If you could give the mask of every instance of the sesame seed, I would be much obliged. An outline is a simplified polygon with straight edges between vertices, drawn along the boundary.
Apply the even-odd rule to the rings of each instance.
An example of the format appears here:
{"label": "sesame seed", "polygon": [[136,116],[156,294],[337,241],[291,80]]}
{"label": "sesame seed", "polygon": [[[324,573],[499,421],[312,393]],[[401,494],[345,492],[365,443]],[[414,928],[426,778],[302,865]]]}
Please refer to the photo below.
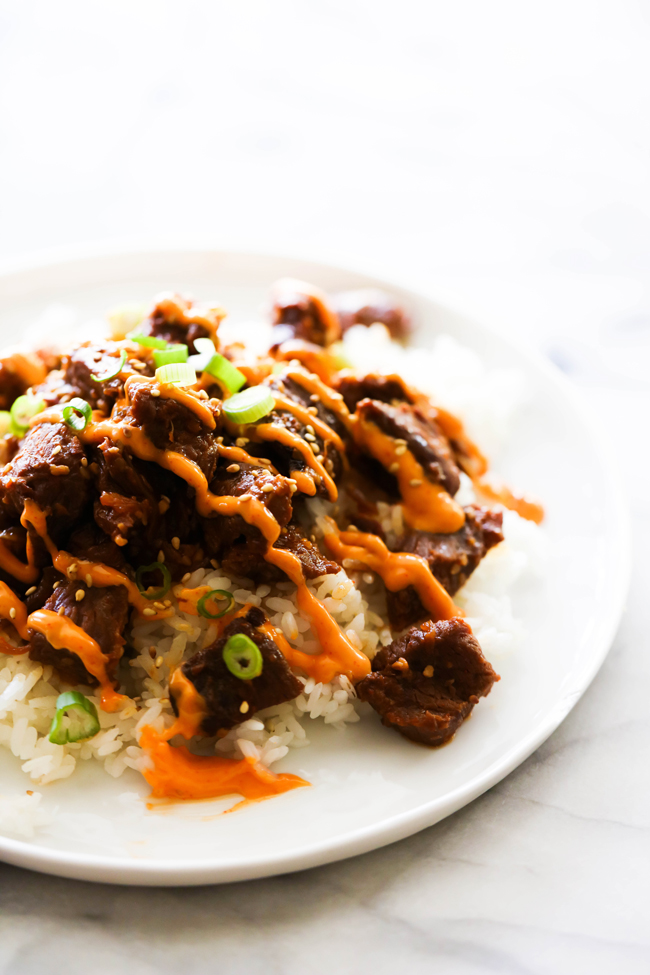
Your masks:
{"label": "sesame seed", "polygon": [[237,464],[232,464],[227,467],[227,471],[232,473],[239,472],[241,467]]}
{"label": "sesame seed", "polygon": [[311,433],[307,432],[304,436],[304,439],[310,442],[314,442],[316,441],[316,437]]}
{"label": "sesame seed", "polygon": [[165,608],[165,604],[159,601],[154,601],[153,605],[156,609],[160,610],[164,610]]}
{"label": "sesame seed", "polygon": [[291,483],[290,486],[291,494],[293,495],[298,489],[296,484],[295,483]]}
{"label": "sesame seed", "polygon": [[67,573],[70,578],[73,578],[76,573],[78,568],[78,564],[77,563],[73,563],[67,568]]}
{"label": "sesame seed", "polygon": [[216,438],[217,445],[218,444],[220,445],[223,444],[223,436],[220,436]]}
{"label": "sesame seed", "polygon": [[85,578],[86,584],[89,588],[92,587],[93,581],[91,573],[86,573]]}
{"label": "sesame seed", "polygon": [[151,395],[154,397],[159,397],[161,394],[159,389],[155,389],[155,388],[151,390]]}
{"label": "sesame seed", "polygon": [[390,465],[389,470],[390,473],[396,473],[400,470],[400,466],[398,462],[394,462],[394,463]]}
{"label": "sesame seed", "polygon": [[308,407],[307,410],[308,413],[314,416],[318,416],[318,411],[316,407]]}
{"label": "sesame seed", "polygon": [[273,484],[267,483],[262,486],[261,491],[264,493],[269,493],[273,492],[274,488]]}
{"label": "sesame seed", "polygon": [[160,654],[155,660],[155,666],[156,668],[160,668],[162,666],[163,662],[163,658]]}
{"label": "sesame seed", "polygon": [[85,596],[85,590],[80,589],[75,592],[75,599],[78,603],[79,602],[83,600]]}
{"label": "sesame seed", "polygon": [[159,512],[160,514],[164,514],[168,510],[170,506],[169,502],[163,499],[161,499],[158,504]]}
{"label": "sesame seed", "polygon": [[198,395],[202,400],[206,400],[208,399],[208,395],[206,391],[202,389],[198,391]]}
{"label": "sesame seed", "polygon": [[9,611],[9,616],[12,620],[16,618],[16,611],[15,607],[11,607]]}
{"label": "sesame seed", "polygon": [[188,581],[189,581],[190,577],[191,577],[191,573],[188,572],[184,574],[181,581],[184,583]]}
{"label": "sesame seed", "polygon": [[171,540],[171,543],[174,549],[177,550],[180,548],[180,540],[178,536],[174,536]]}
{"label": "sesame seed", "polygon": [[243,447],[247,445],[250,441],[249,438],[245,437],[238,437],[235,442],[237,447]]}
{"label": "sesame seed", "polygon": [[49,465],[49,470],[52,476],[61,476],[69,474],[70,470],[69,466],[65,465]]}
{"label": "sesame seed", "polygon": [[165,608],[168,608],[172,606],[172,602],[170,599],[166,599],[165,598],[164,603]]}
{"label": "sesame seed", "polygon": [[217,560],[215,559],[211,559],[210,562],[211,566],[216,569],[220,568],[219,567],[219,564]]}
{"label": "sesame seed", "polygon": [[314,435],[315,431],[313,426],[309,424],[310,425],[306,425],[306,430],[308,434]]}
{"label": "sesame seed", "polygon": [[310,395],[310,400],[315,403],[320,401],[320,398],[318,394],[315,393]]}
{"label": "sesame seed", "polygon": [[[60,581],[58,581],[53,584],[53,591],[61,584]],[[32,587],[32,588],[35,592],[36,587]]]}
{"label": "sesame seed", "polygon": [[417,487],[421,486],[423,482],[422,481],[421,479],[410,479],[409,483],[411,487]]}
{"label": "sesame seed", "polygon": [[82,457],[81,462],[81,466],[85,468],[88,466],[88,461],[86,457]]}
{"label": "sesame seed", "polygon": [[401,456],[405,454],[407,449],[406,446],[400,446],[396,447],[395,452],[396,456]]}
{"label": "sesame seed", "polygon": [[358,532],[358,530],[357,526],[353,524],[349,524],[347,527],[347,531],[350,532]]}
{"label": "sesame seed", "polygon": [[249,705],[247,701],[243,701],[241,705],[240,706],[240,712],[244,714],[248,712],[249,710]]}
{"label": "sesame seed", "polygon": [[161,548],[158,553],[157,558],[157,562],[161,563],[165,561],[165,556],[163,551]]}
{"label": "sesame seed", "polygon": [[405,439],[401,438],[395,438],[394,442],[395,442],[396,445],[407,445],[407,441]]}
{"label": "sesame seed", "polygon": [[318,454],[320,450],[319,445],[316,443],[309,443],[309,445],[311,449],[314,454]]}
{"label": "sesame seed", "polygon": [[65,609],[66,608],[62,607],[58,610],[58,615],[60,616],[64,616],[65,614]]}
{"label": "sesame seed", "polygon": [[433,676],[434,672],[434,669],[432,665],[429,665],[424,668],[423,673],[424,676],[429,678]]}
{"label": "sesame seed", "polygon": [[52,453],[53,456],[56,455],[61,452],[62,448],[61,445],[58,445],[53,448]]}
{"label": "sesame seed", "polygon": [[153,608],[147,607],[143,609],[143,615],[146,616],[156,616],[156,612]]}
{"label": "sesame seed", "polygon": [[365,583],[369,585],[373,583],[374,581],[374,576],[371,572],[366,572],[365,574],[364,572],[362,578]]}
{"label": "sesame seed", "polygon": [[31,586],[26,592],[26,594],[27,596],[32,594],[36,591],[37,587],[35,586]]}

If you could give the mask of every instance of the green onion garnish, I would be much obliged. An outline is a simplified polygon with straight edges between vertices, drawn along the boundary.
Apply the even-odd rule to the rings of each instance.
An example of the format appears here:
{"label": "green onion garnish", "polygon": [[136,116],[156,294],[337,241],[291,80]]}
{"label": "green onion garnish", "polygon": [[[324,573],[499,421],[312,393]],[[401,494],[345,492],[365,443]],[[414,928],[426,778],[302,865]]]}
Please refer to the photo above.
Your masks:
{"label": "green onion garnish", "polygon": [[83,431],[86,427],[91,418],[92,412],[91,406],[81,398],[75,397],[68,402],[64,407],[62,412],[64,421],[66,425],[77,432]]}
{"label": "green onion garnish", "polygon": [[127,360],[127,351],[122,350],[116,366],[114,369],[101,376],[98,376],[92,372],[91,377],[93,381],[100,383],[106,382],[118,376],[122,370]]}
{"label": "green onion garnish", "polygon": [[269,414],[275,406],[275,400],[271,391],[268,387],[257,385],[234,395],[224,402],[223,411],[227,418],[233,422],[239,424],[253,422]]}
{"label": "green onion garnish", "polygon": [[12,432],[12,420],[11,415],[9,411],[0,411],[0,436],[4,436]]}
{"label": "green onion garnish", "polygon": [[107,317],[111,327],[111,335],[117,340],[123,339],[131,329],[134,333],[146,316],[148,309],[147,305],[140,303],[130,303],[115,307],[109,313]]}
{"label": "green onion garnish", "polygon": [[187,363],[189,351],[187,345],[179,344],[170,344],[164,349],[154,351],[153,356],[156,367],[160,367],[172,363]]}
{"label": "green onion garnish", "polygon": [[100,726],[96,706],[80,692],[73,691],[63,693],[57,698],[56,707],[56,713],[50,728],[49,741],[58,745],[63,745],[92,737],[99,732]]}
{"label": "green onion garnish", "polygon": [[[200,598],[197,603],[197,610],[200,615],[209,619],[216,619],[220,618],[230,611],[234,605],[235,601],[233,596],[230,592],[223,590],[216,589],[209,592]],[[226,607],[222,610],[216,613],[210,612],[206,605],[208,600],[217,600],[215,599],[228,600]]]}
{"label": "green onion garnish", "polygon": [[[164,563],[160,562],[156,562],[150,565],[139,567],[136,572],[136,584],[141,594],[148,600],[158,600],[165,596],[171,587],[171,573]],[[151,592],[149,588],[145,588],[143,584],[143,576],[148,573],[152,573],[158,571],[162,574],[163,585],[158,589]]]}
{"label": "green onion garnish", "polygon": [[142,346],[155,349],[166,349],[168,344],[165,340],[149,335],[144,335],[136,328],[127,334],[127,338],[136,343]]}
{"label": "green onion garnish", "polygon": [[197,380],[195,371],[186,361],[164,365],[156,369],[155,377],[160,383],[181,386],[190,386],[195,384]]}
{"label": "green onion garnish", "polygon": [[225,357],[219,353],[215,353],[205,366],[204,371],[208,373],[216,379],[231,393],[237,393],[246,382],[246,376],[239,370]]}
{"label": "green onion garnish", "polygon": [[28,428],[31,418],[44,410],[46,405],[44,401],[28,394],[17,397],[13,404],[10,411],[11,425],[12,432],[18,436],[22,436]]}
{"label": "green onion garnish", "polygon": [[244,634],[239,633],[230,637],[224,646],[222,653],[223,659],[229,671],[236,677],[243,680],[250,680],[260,675],[263,668],[263,657],[256,643]]}

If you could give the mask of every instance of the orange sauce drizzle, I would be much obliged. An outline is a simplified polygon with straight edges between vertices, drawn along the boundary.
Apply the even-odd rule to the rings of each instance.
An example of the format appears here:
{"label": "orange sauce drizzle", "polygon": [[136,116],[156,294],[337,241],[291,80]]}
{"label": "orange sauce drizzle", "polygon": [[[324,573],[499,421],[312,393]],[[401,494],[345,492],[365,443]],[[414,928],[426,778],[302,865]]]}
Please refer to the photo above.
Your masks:
{"label": "orange sauce drizzle", "polygon": [[338,434],[326,423],[318,417],[308,412],[308,408],[297,403],[280,394],[273,390],[273,392],[276,402],[276,409],[281,409],[290,412],[301,422],[306,426],[311,425],[316,433],[320,435],[323,440],[327,441],[331,441],[338,450],[343,450],[344,446],[342,441]]}
{"label": "orange sauce drizzle", "polygon": [[33,547],[28,547],[28,563],[24,564],[14,555],[4,541],[0,538],[0,567],[15,578],[26,584],[32,584],[37,581],[40,574],[38,567],[34,564],[33,559],[34,558]]}
{"label": "orange sauce drizzle", "polygon": [[195,323],[202,325],[208,331],[216,345],[218,328],[221,321],[226,315],[225,310],[217,306],[204,308],[192,305],[192,302],[185,299],[180,295],[172,292],[164,292],[157,296],[155,303],[155,308],[162,313],[169,322],[189,325]]}
{"label": "orange sauce drizzle", "polygon": [[[4,582],[0,582],[0,617],[11,622],[22,639],[27,640],[29,639],[27,623],[27,611],[25,605],[11,589]],[[22,648],[16,648],[17,651],[22,652]]]}
{"label": "orange sauce drizzle", "polygon": [[435,533],[439,532],[450,533],[457,531],[463,526],[465,519],[464,511],[440,485],[432,483],[426,476],[422,467],[417,461],[410,450],[396,444],[394,439],[383,432],[372,422],[362,422],[356,421],[354,428],[355,440],[388,470],[393,470],[397,479],[403,503],[404,519],[409,526],[415,529]]}
{"label": "orange sauce drizzle", "polygon": [[311,393],[319,396],[321,403],[334,414],[351,430],[352,418],[341,394],[333,390],[316,375],[307,372],[303,370],[289,368],[285,375]]}
{"label": "orange sauce drizzle", "polygon": [[41,609],[31,613],[26,622],[29,627],[43,634],[54,649],[65,649],[77,655],[81,660],[87,671],[98,680],[101,697],[101,709],[107,712],[115,712],[125,704],[127,698],[115,691],[106,671],[107,657],[102,651],[98,643],[80,627],[65,616],[60,616],[55,612]]}
{"label": "orange sauce drizzle", "polygon": [[289,339],[280,345],[275,355],[278,360],[296,360],[325,383],[331,382],[341,367],[341,363],[329,350],[300,339]]}
{"label": "orange sauce drizzle", "polygon": [[0,361],[5,368],[17,375],[22,381],[26,387],[36,385],[43,382],[47,375],[47,369],[44,363],[36,354],[25,351],[15,350],[1,356]]}
{"label": "orange sauce drizzle", "polygon": [[479,495],[490,501],[500,503],[510,510],[514,510],[520,516],[541,525],[545,514],[544,507],[539,503],[515,494],[504,484],[496,483],[491,476],[484,476],[473,480],[474,487]]}
{"label": "orange sauce drizzle", "polygon": [[432,574],[426,560],[411,553],[392,553],[377,535],[359,532],[340,532],[336,523],[330,518],[326,518],[329,530],[325,536],[326,543],[338,561],[349,558],[365,564],[379,575],[389,591],[395,592],[410,586],[414,587],[423,605],[436,620],[449,619],[463,615],[439,581]]}
{"label": "orange sauce drizzle", "polygon": [[172,695],[178,711],[178,716],[172,726],[164,733],[167,740],[178,733],[188,740],[200,733],[202,724],[207,712],[205,700],[192,683],[183,673],[180,665],[171,675],[169,683],[170,697]]}
{"label": "orange sauce drizzle", "polygon": [[269,460],[264,458],[258,458],[248,453],[245,449],[235,446],[227,446],[223,444],[217,444],[218,450],[220,455],[231,461],[249,464],[255,467],[260,467],[274,474],[278,474],[277,470]]}
{"label": "orange sauce drizzle", "polygon": [[[262,441],[273,441],[281,443],[297,451],[303,458],[307,466],[314,470],[326,487],[330,501],[336,501],[338,497],[338,492],[333,480],[321,462],[316,458],[309,445],[300,435],[289,430],[285,427],[272,423],[259,424],[255,429],[255,433]],[[296,473],[291,473],[301,489]]]}
{"label": "orange sauce drizzle", "polygon": [[196,756],[183,746],[171,747],[164,736],[149,725],[143,729],[140,738],[140,745],[145,751],[153,764],[152,768],[144,770],[143,775],[151,787],[153,797],[183,800],[197,800],[229,795],[240,795],[249,800],[266,798],[309,784],[298,776],[287,774],[275,774],[251,758],[239,760],[219,757]]}
{"label": "orange sauce drizzle", "polygon": [[129,377],[124,387],[127,398],[139,389],[148,386],[157,390],[161,398],[174,400],[193,412],[201,422],[205,426],[210,430],[215,430],[216,422],[212,410],[206,405],[206,401],[190,391],[174,385],[159,382],[153,377],[148,377],[134,374]]}

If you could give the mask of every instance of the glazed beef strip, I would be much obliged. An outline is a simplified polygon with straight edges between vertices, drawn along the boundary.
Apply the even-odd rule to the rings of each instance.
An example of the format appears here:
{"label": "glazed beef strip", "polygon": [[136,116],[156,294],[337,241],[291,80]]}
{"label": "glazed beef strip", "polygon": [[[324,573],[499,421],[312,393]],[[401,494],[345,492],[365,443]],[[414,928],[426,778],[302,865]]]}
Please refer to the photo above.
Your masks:
{"label": "glazed beef strip", "polygon": [[[123,652],[124,640],[122,635],[127,623],[129,610],[127,592],[124,586],[98,587],[87,587],[83,581],[65,581],[60,583],[45,602],[43,608],[66,616],[95,640],[108,658],[107,671],[109,678],[114,681],[118,664]],[[31,631],[29,657],[41,663],[53,666],[63,680],[71,684],[97,684],[95,678],[87,672],[80,658],[76,654],[64,649],[55,649],[40,632]],[[84,592],[83,598],[77,599],[78,591]]]}
{"label": "glazed beef strip", "polygon": [[381,717],[382,723],[414,741],[433,746],[440,746],[449,741],[481,697],[486,696],[499,678],[485,658],[467,623],[459,619],[451,619],[412,628],[408,633],[377,654],[373,661],[371,673],[356,685],[359,698],[368,702]]}
{"label": "glazed beef strip", "polygon": [[337,314],[343,334],[355,324],[367,326],[380,322],[386,326],[392,337],[399,340],[407,337],[411,330],[410,316],[405,308],[390,294],[380,289],[360,289],[336,293],[333,297],[333,305]]}
{"label": "glazed beef strip", "polygon": [[273,338],[272,351],[276,350],[283,342],[297,338],[318,347],[325,347],[340,338],[340,328],[335,314],[324,312],[318,301],[306,290],[301,290],[301,282],[290,279],[283,279],[274,286],[272,312]]}
{"label": "glazed beef strip", "polygon": [[413,400],[403,381],[400,377],[393,375],[368,374],[363,376],[358,376],[351,373],[342,373],[336,382],[336,388],[341,394],[350,412],[354,412],[359,402],[364,399],[376,400],[384,403],[407,402],[412,404]]}
{"label": "glazed beef strip", "polygon": [[[144,335],[159,338],[171,344],[187,344],[190,354],[194,354],[198,351],[193,343],[199,338],[210,338],[214,340],[216,336],[216,323],[213,329],[208,329],[204,323],[197,321],[192,321],[192,306],[177,296],[164,296],[158,302],[150,314],[139,326],[138,331]],[[190,320],[183,321],[178,308],[185,306],[185,318]],[[221,316],[217,315],[216,320]]]}
{"label": "glazed beef strip", "polygon": [[[225,628],[222,635],[210,646],[198,652],[182,665],[182,673],[194,686],[205,702],[206,714],[202,722],[201,729],[206,736],[212,736],[223,730],[227,730],[248,719],[258,711],[291,700],[302,692],[303,685],[292,673],[284,657],[272,640],[258,628],[267,621],[264,612],[257,608],[251,608],[246,616],[235,619]],[[229,671],[223,659],[223,650],[229,638],[235,634],[244,634],[256,644],[263,658],[263,669],[259,676],[250,680],[239,679]],[[243,713],[241,708],[245,701],[248,706]]]}
{"label": "glazed beef strip", "polygon": [[[502,512],[473,505],[465,508],[465,523],[458,532],[447,534],[408,530],[394,545],[396,551],[416,554],[427,561],[432,573],[452,596],[462,587],[488,551],[503,540],[502,524],[503,518]],[[391,627],[400,630],[428,616],[413,586],[396,592],[387,591],[387,606]]]}

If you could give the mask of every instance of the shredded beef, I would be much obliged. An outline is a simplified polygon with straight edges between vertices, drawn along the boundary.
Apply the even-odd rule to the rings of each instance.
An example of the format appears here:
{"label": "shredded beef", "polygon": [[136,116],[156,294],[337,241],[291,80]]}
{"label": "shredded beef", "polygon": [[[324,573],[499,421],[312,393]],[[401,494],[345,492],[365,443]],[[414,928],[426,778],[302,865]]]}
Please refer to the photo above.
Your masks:
{"label": "shredded beef", "polygon": [[[222,730],[227,730],[248,719],[258,711],[291,700],[301,693],[303,685],[292,673],[284,657],[272,640],[258,628],[267,620],[262,610],[253,607],[246,616],[235,619],[225,628],[222,635],[210,646],[198,652],[182,666],[183,675],[190,680],[204,700],[207,713],[203,720],[201,729],[205,735],[212,736]],[[223,650],[229,638],[236,634],[244,634],[256,644],[263,658],[263,669],[259,676],[250,680],[241,680],[229,671],[223,659]],[[244,701],[249,706],[242,711]]]}
{"label": "shredded beef", "polygon": [[369,703],[381,716],[383,724],[396,730],[411,740],[432,746],[442,745],[449,741],[481,697],[487,695],[498,676],[485,658],[467,623],[459,619],[451,619],[412,628],[408,633],[378,653],[373,662],[373,671],[355,686],[359,697]]}
{"label": "shredded beef", "polygon": [[339,319],[343,333],[356,324],[368,326],[378,322],[385,324],[394,339],[405,339],[411,330],[410,316],[404,307],[390,294],[379,289],[360,289],[341,292],[333,296],[333,303]]}
{"label": "shredded beef", "polygon": [[[469,505],[465,509],[465,523],[458,532],[446,534],[408,530],[395,546],[395,550],[415,554],[427,560],[432,573],[452,596],[461,588],[489,550],[503,540],[502,523],[503,517],[502,512]],[[399,630],[425,617],[427,614],[413,586],[396,592],[387,592],[387,603],[389,617],[392,627]]]}
{"label": "shredded beef", "polygon": [[[108,656],[107,673],[110,679],[114,680],[118,663],[122,655],[124,642],[122,635],[128,621],[128,604],[127,591],[123,586],[95,587],[88,588],[82,581],[65,581],[58,586],[45,602],[43,608],[57,613],[62,609],[67,617],[82,629],[98,643],[103,653]],[[79,656],[65,649],[55,649],[40,632],[31,631],[29,656],[40,663],[53,666],[64,681],[73,684],[81,683],[94,685],[98,682],[86,670]],[[77,601],[76,594],[80,590],[84,592],[84,598]]]}

